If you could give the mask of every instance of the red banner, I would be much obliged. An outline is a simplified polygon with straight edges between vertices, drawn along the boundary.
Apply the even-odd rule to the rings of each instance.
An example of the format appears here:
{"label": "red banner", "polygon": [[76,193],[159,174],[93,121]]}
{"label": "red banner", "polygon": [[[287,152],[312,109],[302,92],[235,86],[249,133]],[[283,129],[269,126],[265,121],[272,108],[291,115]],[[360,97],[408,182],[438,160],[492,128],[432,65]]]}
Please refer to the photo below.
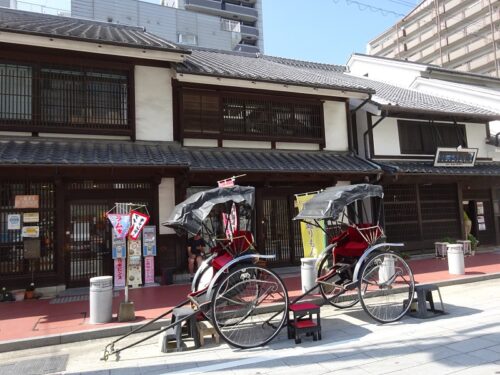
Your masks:
{"label": "red banner", "polygon": [[130,225],[130,229],[128,234],[130,239],[137,240],[144,226],[148,223],[149,219],[149,215],[143,214],[137,211],[132,210],[130,213],[131,222]]}

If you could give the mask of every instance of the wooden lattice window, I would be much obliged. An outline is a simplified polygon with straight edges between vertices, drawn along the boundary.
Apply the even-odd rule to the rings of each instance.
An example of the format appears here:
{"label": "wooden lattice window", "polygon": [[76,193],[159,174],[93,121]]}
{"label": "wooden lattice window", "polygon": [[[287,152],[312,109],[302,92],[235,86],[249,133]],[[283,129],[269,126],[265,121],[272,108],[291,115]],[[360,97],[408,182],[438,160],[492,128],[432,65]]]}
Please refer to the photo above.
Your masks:
{"label": "wooden lattice window", "polygon": [[131,129],[129,114],[129,85],[128,72],[122,72],[71,67],[56,67],[39,65],[0,63],[0,126],[2,130],[71,132],[76,130],[94,133],[105,132],[109,134],[129,134]]}

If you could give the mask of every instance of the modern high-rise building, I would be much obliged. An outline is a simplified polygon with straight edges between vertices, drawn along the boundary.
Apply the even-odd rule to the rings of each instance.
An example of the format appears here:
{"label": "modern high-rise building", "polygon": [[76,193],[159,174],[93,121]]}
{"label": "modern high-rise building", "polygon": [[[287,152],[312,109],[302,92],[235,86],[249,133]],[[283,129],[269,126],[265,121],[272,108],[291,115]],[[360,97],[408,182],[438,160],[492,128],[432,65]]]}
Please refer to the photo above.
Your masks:
{"label": "modern high-rise building", "polygon": [[180,44],[210,48],[254,53],[263,52],[263,40],[262,9],[261,0],[162,0],[160,4],[137,0],[71,0],[71,16],[75,17],[122,24],[145,27],[147,31]]}
{"label": "modern high-rise building", "polygon": [[386,31],[368,43],[367,54],[428,64],[432,64],[451,69],[500,77],[500,0],[424,0],[407,15]]}

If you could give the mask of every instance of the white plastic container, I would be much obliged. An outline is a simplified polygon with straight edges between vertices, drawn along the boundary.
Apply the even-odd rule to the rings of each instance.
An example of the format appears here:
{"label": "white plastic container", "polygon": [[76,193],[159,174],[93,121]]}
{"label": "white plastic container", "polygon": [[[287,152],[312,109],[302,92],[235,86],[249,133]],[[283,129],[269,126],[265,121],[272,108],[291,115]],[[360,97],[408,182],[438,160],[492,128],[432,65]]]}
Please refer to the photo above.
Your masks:
{"label": "white plastic container", "polygon": [[311,289],[315,286],[316,282],[316,273],[315,264],[318,258],[301,258],[301,275],[302,291],[305,292]]}
{"label": "white plastic container", "polygon": [[465,274],[463,245],[459,244],[449,244],[447,248],[448,258],[449,273],[459,275]]}
{"label": "white plastic container", "polygon": [[381,284],[386,283],[394,278],[395,272],[395,258],[390,255],[385,255],[382,263],[379,268],[379,283]]}
{"label": "white plastic container", "polygon": [[102,276],[98,277],[90,278],[90,294],[89,298],[90,302],[90,315],[89,320],[90,324],[97,324],[110,322],[112,319],[112,303],[113,295],[112,276]]}

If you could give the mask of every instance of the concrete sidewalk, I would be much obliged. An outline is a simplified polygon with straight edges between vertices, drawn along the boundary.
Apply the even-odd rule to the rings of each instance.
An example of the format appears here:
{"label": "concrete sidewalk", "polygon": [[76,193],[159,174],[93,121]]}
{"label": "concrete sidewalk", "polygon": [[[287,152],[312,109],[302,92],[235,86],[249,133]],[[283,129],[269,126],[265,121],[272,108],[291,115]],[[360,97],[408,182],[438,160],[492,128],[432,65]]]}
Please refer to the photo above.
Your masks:
{"label": "concrete sidewalk", "polygon": [[[84,295],[80,301],[67,302],[63,299],[53,300],[31,300],[0,304],[0,352],[60,344],[120,335],[128,332],[147,321],[156,317],[185,299],[189,289],[189,284],[172,285],[135,289],[130,291],[130,300],[134,301],[137,318],[135,322],[119,323],[115,318],[112,323],[95,325],[88,324],[89,304]],[[449,275],[447,259],[429,259],[413,260],[409,261],[417,283],[435,283],[441,286],[472,282],[500,277],[500,252],[488,252],[465,258],[466,271],[465,275]],[[297,272],[291,273],[280,272],[291,298],[301,294],[300,270],[297,266]],[[123,299],[123,290],[114,296],[113,309],[116,315],[119,304]],[[160,320],[149,329],[157,329],[165,323]]]}

